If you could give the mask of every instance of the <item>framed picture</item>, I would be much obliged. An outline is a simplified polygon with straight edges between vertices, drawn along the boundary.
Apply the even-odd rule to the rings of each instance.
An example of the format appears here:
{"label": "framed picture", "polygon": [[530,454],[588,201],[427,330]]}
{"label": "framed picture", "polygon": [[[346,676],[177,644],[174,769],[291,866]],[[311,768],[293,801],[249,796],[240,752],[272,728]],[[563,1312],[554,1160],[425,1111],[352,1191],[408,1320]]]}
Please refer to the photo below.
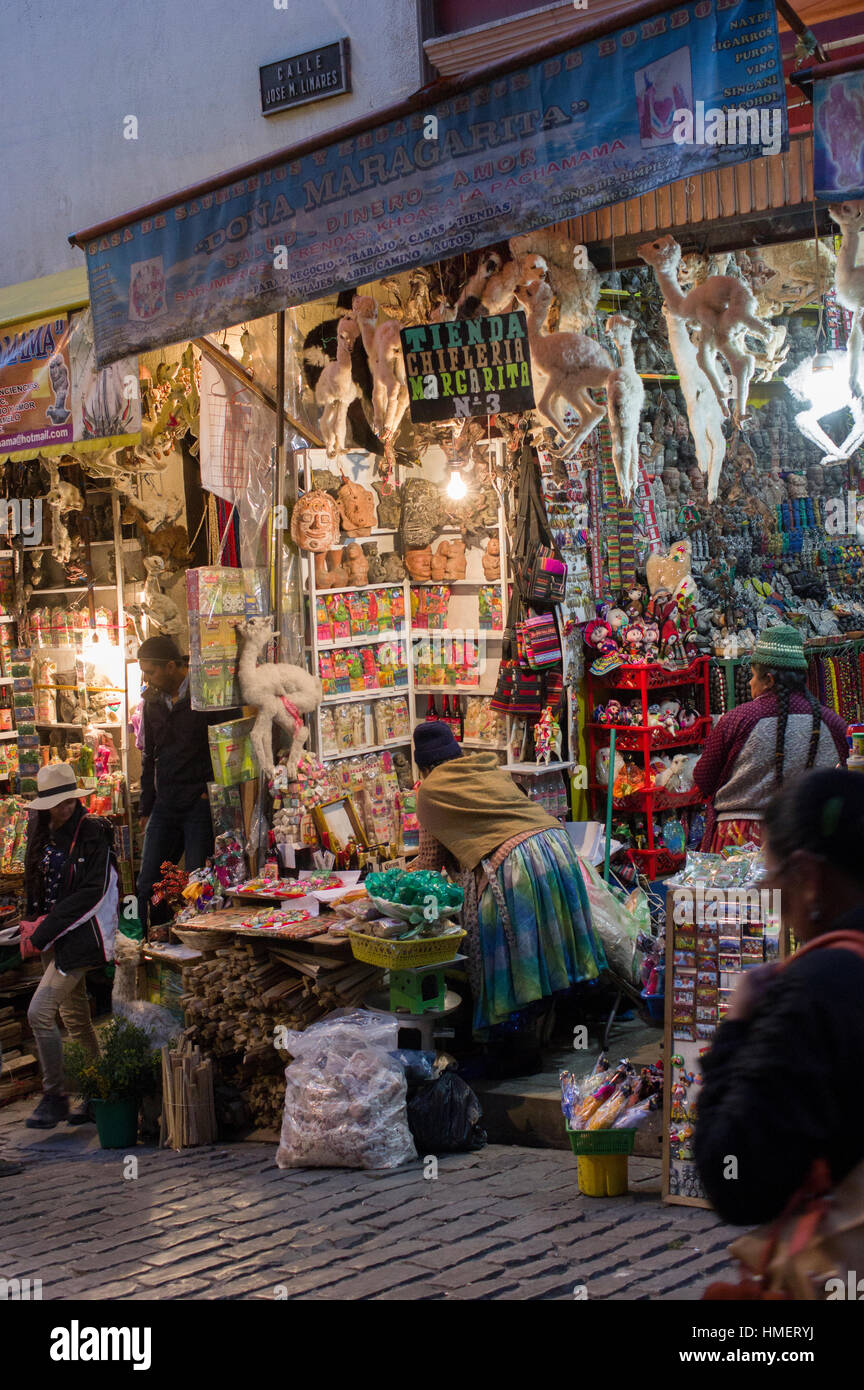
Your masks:
{"label": "framed picture", "polygon": [[313,814],[318,831],[322,837],[327,836],[327,843],[332,851],[337,852],[347,846],[352,839],[359,847],[367,847],[366,837],[355,807],[351,798],[345,797],[313,808]]}

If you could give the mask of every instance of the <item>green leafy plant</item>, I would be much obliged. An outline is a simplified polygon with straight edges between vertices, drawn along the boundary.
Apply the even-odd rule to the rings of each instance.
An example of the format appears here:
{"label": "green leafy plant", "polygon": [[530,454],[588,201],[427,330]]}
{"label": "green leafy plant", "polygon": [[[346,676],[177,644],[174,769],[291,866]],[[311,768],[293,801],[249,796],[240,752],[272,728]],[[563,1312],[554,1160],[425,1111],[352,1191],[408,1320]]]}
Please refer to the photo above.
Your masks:
{"label": "green leafy plant", "polygon": [[146,1033],[122,1017],[114,1017],[101,1033],[101,1054],[95,1059],[77,1042],[67,1043],[65,1049],[65,1070],[69,1085],[87,1101],[96,1100],[116,1101],[141,1098],[159,1091],[161,1076],[161,1054],[154,1050]]}

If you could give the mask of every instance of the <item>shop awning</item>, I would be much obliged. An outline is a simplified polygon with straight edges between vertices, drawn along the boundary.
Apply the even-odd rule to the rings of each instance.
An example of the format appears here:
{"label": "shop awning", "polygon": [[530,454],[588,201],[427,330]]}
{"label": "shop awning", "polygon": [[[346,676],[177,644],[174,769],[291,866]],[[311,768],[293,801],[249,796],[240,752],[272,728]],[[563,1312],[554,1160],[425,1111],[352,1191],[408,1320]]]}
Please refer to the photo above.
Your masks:
{"label": "shop awning", "polygon": [[582,32],[509,57],[493,67],[435,84],[402,103],[71,237],[87,256],[98,360],[102,365],[134,352],[192,338],[453,255],[470,253],[494,242],[642,195],[703,170],[739,164],[761,153],[768,132],[764,120],[754,136],[720,144],[673,136],[678,111],[721,108],[733,93],[742,110],[771,117],[774,149],[788,147],[783,71],[775,10],[760,0],[741,0],[730,8],[647,0],[622,18],[606,16]]}
{"label": "shop awning", "polygon": [[84,307],[89,303],[89,287],[86,267],[81,266],[0,289],[0,329],[17,322],[45,317]]}

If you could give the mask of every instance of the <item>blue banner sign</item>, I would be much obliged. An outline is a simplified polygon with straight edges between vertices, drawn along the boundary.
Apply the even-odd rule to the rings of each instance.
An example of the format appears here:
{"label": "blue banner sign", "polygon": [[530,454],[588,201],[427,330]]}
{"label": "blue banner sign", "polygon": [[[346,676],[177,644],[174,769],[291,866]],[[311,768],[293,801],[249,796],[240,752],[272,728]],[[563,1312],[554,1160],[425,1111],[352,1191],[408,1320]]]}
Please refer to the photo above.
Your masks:
{"label": "blue banner sign", "polygon": [[333,138],[299,157],[226,182],[220,188],[91,239],[77,238],[86,253],[99,363],[209,332],[413,267],[483,247],[506,237],[555,223],[647,192],[683,177],[788,148],[783,72],[772,0],[696,0],[489,80],[345,138]]}

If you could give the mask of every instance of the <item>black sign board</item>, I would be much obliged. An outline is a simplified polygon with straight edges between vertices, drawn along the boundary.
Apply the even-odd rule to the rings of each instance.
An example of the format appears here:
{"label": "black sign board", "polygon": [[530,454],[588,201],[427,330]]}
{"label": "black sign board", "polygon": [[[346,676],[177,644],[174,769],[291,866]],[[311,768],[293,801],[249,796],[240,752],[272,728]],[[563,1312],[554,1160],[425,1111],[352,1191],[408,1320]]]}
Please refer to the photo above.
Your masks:
{"label": "black sign board", "polygon": [[349,39],[346,37],[336,42],[259,68],[262,110],[263,115],[271,114],[331,96],[351,92]]}
{"label": "black sign board", "polygon": [[523,412],[535,406],[525,312],[519,312],[408,327],[400,331],[408,381],[411,420],[420,423],[471,416]]}

